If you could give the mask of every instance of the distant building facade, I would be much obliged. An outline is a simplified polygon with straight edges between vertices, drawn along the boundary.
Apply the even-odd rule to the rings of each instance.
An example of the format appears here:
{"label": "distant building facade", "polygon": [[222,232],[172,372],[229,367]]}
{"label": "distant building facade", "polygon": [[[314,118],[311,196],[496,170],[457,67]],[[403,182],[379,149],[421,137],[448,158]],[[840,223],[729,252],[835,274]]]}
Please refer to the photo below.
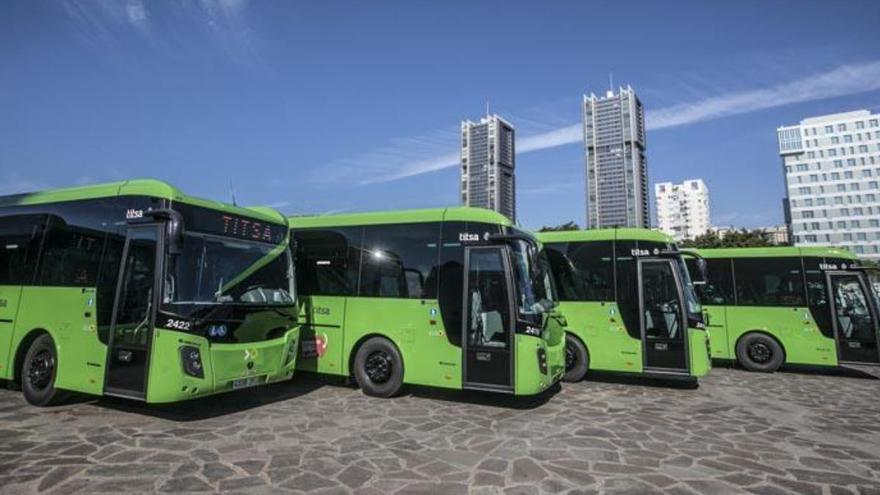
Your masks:
{"label": "distant building facade", "polygon": [[695,238],[711,230],[709,191],[702,179],[691,179],[679,184],[668,182],[659,183],[655,184],[655,195],[657,219],[657,225],[659,229],[675,238],[676,241]]}
{"label": "distant building facade", "polygon": [[798,125],[779,127],[776,132],[785,176],[786,196],[783,202],[786,220],[795,246],[832,246],[845,248],[862,257],[880,261],[880,163],[880,116],[864,110],[819,116],[802,120]]}
{"label": "distant building facade", "polygon": [[460,185],[461,205],[485,208],[499,212],[515,222],[516,218],[515,175],[515,131],[512,125],[497,115],[492,115],[481,119],[479,122],[465,121],[461,122],[461,150]]}
{"label": "distant building facade", "polygon": [[603,98],[592,94],[583,97],[583,125],[586,165],[587,228],[622,227],[649,227],[647,171],[644,110],[633,89],[628,86],[615,93],[609,90]]}

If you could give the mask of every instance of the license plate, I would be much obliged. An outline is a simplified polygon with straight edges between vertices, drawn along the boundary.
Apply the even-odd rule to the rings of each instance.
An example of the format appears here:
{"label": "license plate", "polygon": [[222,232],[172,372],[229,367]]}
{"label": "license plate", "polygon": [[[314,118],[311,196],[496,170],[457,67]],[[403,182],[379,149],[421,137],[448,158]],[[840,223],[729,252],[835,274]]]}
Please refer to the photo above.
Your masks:
{"label": "license plate", "polygon": [[251,387],[256,386],[262,383],[262,377],[250,377],[246,378],[239,379],[232,381],[232,388],[233,390]]}

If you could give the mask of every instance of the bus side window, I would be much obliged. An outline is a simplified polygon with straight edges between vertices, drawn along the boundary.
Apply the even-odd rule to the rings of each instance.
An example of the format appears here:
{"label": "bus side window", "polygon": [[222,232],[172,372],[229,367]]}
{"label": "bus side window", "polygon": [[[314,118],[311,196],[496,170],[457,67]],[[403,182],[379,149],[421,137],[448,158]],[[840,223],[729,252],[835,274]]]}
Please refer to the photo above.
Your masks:
{"label": "bus side window", "polygon": [[363,229],[359,227],[342,227],[298,230],[294,231],[296,242],[296,269],[298,289],[302,295],[353,296],[357,294],[357,287],[360,265],[361,242]]}
{"label": "bus side window", "polygon": [[820,331],[826,338],[834,338],[833,323],[830,308],[825,276],[820,267],[820,263],[824,260],[820,258],[804,257],[803,261],[806,285],[807,300],[810,312]]}
{"label": "bus side window", "polygon": [[20,214],[16,215],[0,216],[0,285],[28,285],[33,283],[36,260],[38,256],[42,230],[45,224],[46,219],[45,215],[35,214]]}
{"label": "bus side window", "polygon": [[568,257],[576,271],[575,285],[574,289],[578,300],[584,301],[611,302],[615,301],[614,292],[614,266],[612,262],[613,256],[613,245],[611,241],[596,241],[594,242],[573,242],[568,245]]}
{"label": "bus side window", "polygon": [[416,223],[409,224],[366,226],[364,232],[359,295],[365,297],[426,298],[436,298],[436,276],[432,276],[438,263],[439,223]]}
{"label": "bus side window", "polygon": [[707,261],[707,279],[705,284],[697,285],[696,288],[702,304],[711,305],[734,305],[732,271],[730,259],[711,259]]}
{"label": "bus side window", "polygon": [[563,301],[579,301],[583,299],[581,292],[579,288],[578,274],[576,269],[565,254],[568,249],[569,243],[557,243],[553,244],[546,244],[545,249],[551,269],[558,294],[559,299]]}
{"label": "bus side window", "polygon": [[780,257],[776,258],[760,258],[738,259],[734,260],[737,299],[739,305],[769,306],[805,306],[805,300],[800,258],[793,257],[789,258]]}
{"label": "bus side window", "polygon": [[[633,255],[633,251],[639,249],[641,244],[634,241],[617,241],[614,248],[614,265],[616,285],[616,298],[625,327],[628,333],[632,338],[641,339],[638,276],[638,262],[637,257]],[[646,247],[650,248],[650,244],[645,243]]]}

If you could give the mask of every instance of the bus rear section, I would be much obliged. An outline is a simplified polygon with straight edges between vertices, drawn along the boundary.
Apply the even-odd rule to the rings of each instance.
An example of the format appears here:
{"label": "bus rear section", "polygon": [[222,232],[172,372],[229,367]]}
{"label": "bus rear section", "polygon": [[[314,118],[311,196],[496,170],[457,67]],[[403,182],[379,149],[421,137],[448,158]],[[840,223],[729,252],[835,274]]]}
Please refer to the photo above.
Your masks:
{"label": "bus rear section", "polygon": [[785,364],[827,366],[850,365],[877,365],[880,361],[877,293],[873,281],[875,272],[862,266],[858,259],[845,250],[830,248],[810,248],[778,247],[773,248],[705,249],[699,251],[708,263],[707,283],[699,289],[699,295],[708,313],[713,358],[734,361],[750,371],[773,372]]}
{"label": "bus rear section", "polygon": [[548,271],[533,237],[513,229],[504,217],[486,210],[463,208],[438,209],[289,218],[296,245],[297,278],[302,298],[303,341],[299,369],[354,378],[366,394],[385,397],[394,396],[404,384],[528,395],[542,392],[558,381],[563,371],[563,319],[556,309]]}
{"label": "bus rear section", "polygon": [[697,301],[692,282],[684,263],[685,254],[677,250],[670,237],[660,233],[641,229],[606,229],[600,230],[539,233],[538,237],[547,249],[560,300],[560,308],[567,320],[566,381],[579,381],[591,370],[640,374],[693,381],[710,372],[709,338],[703,324],[702,309]]}
{"label": "bus rear section", "polygon": [[10,330],[0,342],[0,377],[20,385],[31,404],[44,405],[59,401],[65,391],[116,396],[149,402],[171,402],[289,378],[294,370],[298,337],[291,257],[287,224],[282,215],[228,206],[185,196],[171,186],[158,181],[141,180],[23,195],[0,200],[0,240],[5,248],[0,257],[0,317]]}

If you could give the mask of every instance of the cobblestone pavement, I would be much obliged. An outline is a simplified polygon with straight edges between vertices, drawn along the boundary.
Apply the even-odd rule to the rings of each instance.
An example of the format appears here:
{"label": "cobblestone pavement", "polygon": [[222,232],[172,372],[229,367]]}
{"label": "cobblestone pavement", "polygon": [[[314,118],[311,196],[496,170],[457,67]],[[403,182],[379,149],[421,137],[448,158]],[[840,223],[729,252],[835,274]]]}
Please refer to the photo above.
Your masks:
{"label": "cobblestone pavement", "polygon": [[284,493],[302,490],[329,493],[536,493],[541,492],[831,494],[880,492],[880,381],[854,376],[788,372],[768,375],[718,368],[694,390],[649,382],[602,378],[568,386],[540,400],[515,401],[492,395],[416,389],[395,400],[370,399],[355,389],[303,375],[291,383],[192,402],[182,406],[156,408],[115,400],[86,400],[54,408],[38,409],[25,404],[19,393],[0,390],[0,493],[198,492]]}

